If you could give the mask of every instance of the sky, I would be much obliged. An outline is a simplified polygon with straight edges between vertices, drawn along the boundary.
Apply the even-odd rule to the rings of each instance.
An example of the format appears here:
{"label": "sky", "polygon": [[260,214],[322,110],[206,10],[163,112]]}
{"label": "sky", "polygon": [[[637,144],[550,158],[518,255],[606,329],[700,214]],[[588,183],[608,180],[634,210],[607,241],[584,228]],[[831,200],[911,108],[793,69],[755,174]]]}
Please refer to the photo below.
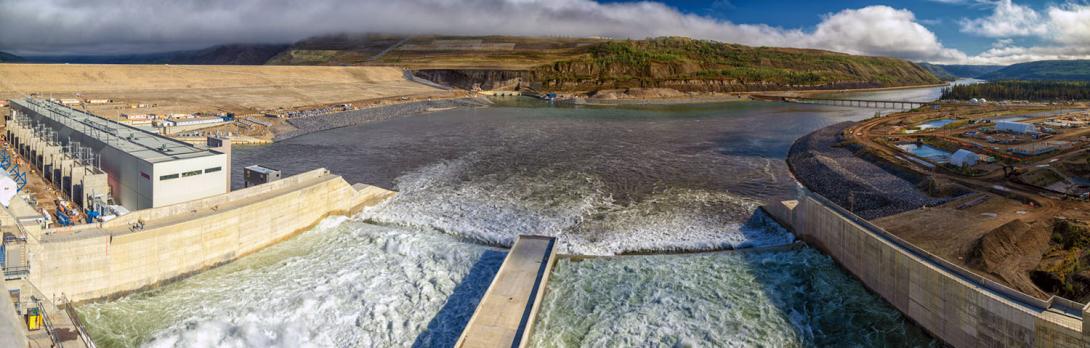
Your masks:
{"label": "sky", "polygon": [[813,48],[856,54],[891,56],[917,61],[952,64],[1007,64],[1046,59],[1090,59],[1090,0],[1031,1],[1001,0],[904,0],[882,1],[842,0],[672,0],[650,1],[604,0],[133,0],[0,0],[0,51],[26,55],[146,53],[199,48],[228,43],[289,43],[312,36],[333,33],[455,34],[460,35],[491,34],[576,37],[599,36],[634,39],[659,36],[682,36],[748,45]]}

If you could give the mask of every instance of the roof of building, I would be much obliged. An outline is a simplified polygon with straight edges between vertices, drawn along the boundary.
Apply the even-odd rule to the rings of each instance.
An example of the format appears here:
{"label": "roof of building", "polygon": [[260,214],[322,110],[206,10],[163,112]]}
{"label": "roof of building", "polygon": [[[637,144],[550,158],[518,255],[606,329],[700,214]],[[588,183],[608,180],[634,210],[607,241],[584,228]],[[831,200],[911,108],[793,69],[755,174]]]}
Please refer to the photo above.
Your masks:
{"label": "roof of building", "polygon": [[958,149],[955,153],[951,155],[950,163],[956,165],[975,164],[980,157],[975,153],[965,149]]}
{"label": "roof of building", "polygon": [[190,144],[165,137],[146,130],[102,118],[83,111],[77,110],[47,101],[28,98],[24,100],[13,99],[10,103],[34,111],[43,116],[51,119],[87,136],[97,139],[109,146],[149,162],[154,163],[218,155],[218,153],[196,147]]}
{"label": "roof of building", "polygon": [[260,165],[253,165],[245,167],[245,169],[264,174],[274,173],[275,172],[279,172],[279,170],[262,166]]}

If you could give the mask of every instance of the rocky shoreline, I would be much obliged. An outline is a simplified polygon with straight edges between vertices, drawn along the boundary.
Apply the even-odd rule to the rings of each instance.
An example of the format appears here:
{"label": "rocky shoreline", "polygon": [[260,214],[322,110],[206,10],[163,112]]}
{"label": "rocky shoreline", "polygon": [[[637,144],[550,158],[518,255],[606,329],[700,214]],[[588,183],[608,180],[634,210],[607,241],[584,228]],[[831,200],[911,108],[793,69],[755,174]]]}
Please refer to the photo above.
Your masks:
{"label": "rocky shoreline", "polygon": [[303,118],[289,119],[288,123],[297,129],[275,135],[273,141],[281,141],[311,133],[337,128],[353,126],[423,113],[436,110],[443,110],[461,107],[478,107],[490,105],[491,101],[482,97],[472,97],[467,98],[418,101],[373,107]]}
{"label": "rocky shoreline", "polygon": [[927,179],[908,172],[892,172],[895,168],[886,168],[858,156],[852,148],[841,145],[840,133],[854,123],[843,122],[820,129],[798,139],[790,148],[787,160],[789,166],[796,179],[813,192],[818,193],[865,219],[871,220],[912,210],[925,206],[935,206],[948,201],[954,197],[930,197],[919,189],[921,183],[925,183]]}

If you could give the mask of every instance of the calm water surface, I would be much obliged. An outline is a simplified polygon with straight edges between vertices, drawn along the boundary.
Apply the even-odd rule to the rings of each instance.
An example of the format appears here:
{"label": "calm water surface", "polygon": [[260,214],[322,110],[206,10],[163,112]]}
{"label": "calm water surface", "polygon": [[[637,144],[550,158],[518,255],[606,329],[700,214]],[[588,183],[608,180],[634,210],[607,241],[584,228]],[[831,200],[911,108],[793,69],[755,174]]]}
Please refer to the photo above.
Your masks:
{"label": "calm water surface", "polygon": [[[313,231],[223,267],[160,288],[112,301],[79,308],[101,346],[451,346],[507,251],[502,249],[521,233],[558,236],[562,253],[612,255],[630,252],[671,252],[788,244],[794,237],[754,211],[760,203],[792,195],[795,185],[783,161],[790,144],[801,135],[830,124],[870,117],[877,110],[756,102],[634,107],[555,107],[529,99],[500,99],[494,107],[445,111],[311,134],[268,146],[234,148],[235,181],[241,182],[241,167],[255,163],[281,169],[287,175],[323,166],[349,180],[397,189],[399,196],[352,219],[330,220]],[[580,262],[561,261],[551,282],[533,343],[538,346],[916,346],[937,344],[821,254],[806,248],[784,251],[609,257]],[[918,100],[937,97],[937,89],[880,92],[880,98]]]}

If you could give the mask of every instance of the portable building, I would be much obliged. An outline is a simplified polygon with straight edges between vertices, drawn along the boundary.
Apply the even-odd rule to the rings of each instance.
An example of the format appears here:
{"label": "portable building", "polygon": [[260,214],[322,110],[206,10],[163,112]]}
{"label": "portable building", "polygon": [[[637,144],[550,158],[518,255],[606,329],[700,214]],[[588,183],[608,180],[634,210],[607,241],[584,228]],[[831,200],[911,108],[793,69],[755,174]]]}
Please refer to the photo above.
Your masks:
{"label": "portable building", "polygon": [[971,166],[976,165],[979,159],[979,155],[973,152],[963,149],[959,149],[950,157],[950,161],[949,163],[955,166],[962,167]]}

